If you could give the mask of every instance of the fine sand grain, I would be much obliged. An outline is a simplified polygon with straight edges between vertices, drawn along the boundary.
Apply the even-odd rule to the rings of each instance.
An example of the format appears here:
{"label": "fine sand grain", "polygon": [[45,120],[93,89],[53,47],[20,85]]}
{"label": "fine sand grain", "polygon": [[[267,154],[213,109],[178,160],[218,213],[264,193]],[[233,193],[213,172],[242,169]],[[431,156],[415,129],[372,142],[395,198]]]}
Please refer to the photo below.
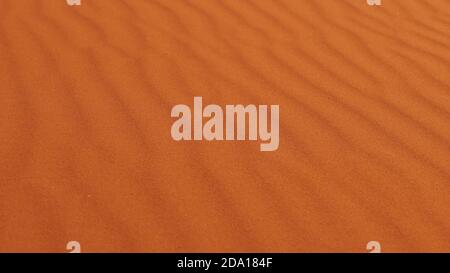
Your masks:
{"label": "fine sand grain", "polygon": [[[68,6],[64,0],[0,0],[0,252],[64,252],[67,241],[79,241],[84,252],[110,251],[115,252],[229,252],[364,252],[368,241],[380,241],[385,252],[450,252],[450,0],[383,0],[383,6],[368,6],[365,0],[107,0],[82,0],[82,6]],[[176,142],[170,137],[171,109],[176,104],[192,104],[193,96],[202,96],[205,104],[231,104],[280,105],[280,146],[276,152],[259,152],[259,143],[250,141]]]}

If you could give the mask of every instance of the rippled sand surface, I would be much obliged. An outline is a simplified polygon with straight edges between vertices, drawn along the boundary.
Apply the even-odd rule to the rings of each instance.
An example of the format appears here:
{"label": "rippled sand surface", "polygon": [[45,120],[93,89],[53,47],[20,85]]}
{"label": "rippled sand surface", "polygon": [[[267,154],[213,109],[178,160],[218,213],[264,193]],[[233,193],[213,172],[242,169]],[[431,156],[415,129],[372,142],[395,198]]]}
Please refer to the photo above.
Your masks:
{"label": "rippled sand surface", "polygon": [[[80,241],[84,252],[110,251],[115,252],[311,252],[364,252],[367,241],[377,240],[389,252],[450,251],[450,3],[446,0],[383,0],[382,6],[372,8],[363,0],[210,0],[111,0],[107,1],[83,0],[82,6],[70,7],[62,0],[0,0],[0,251],[64,252],[67,241]],[[192,104],[194,96],[202,96],[205,104],[280,104],[280,148],[274,152],[259,152],[259,142],[174,142],[170,135],[170,109],[177,104]]]}

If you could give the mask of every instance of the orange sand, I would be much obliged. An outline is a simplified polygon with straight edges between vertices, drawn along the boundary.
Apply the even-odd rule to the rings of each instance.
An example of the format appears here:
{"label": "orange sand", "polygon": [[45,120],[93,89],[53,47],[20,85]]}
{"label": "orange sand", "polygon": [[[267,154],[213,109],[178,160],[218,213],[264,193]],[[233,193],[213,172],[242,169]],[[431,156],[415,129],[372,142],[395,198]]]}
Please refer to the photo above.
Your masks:
{"label": "orange sand", "polygon": [[[0,251],[64,252],[67,241],[78,240],[84,252],[110,251],[115,252],[218,252],[311,252],[364,252],[367,241],[380,241],[384,252],[450,252],[450,2],[446,0],[384,0],[381,7],[369,7],[364,0],[209,0],[107,0],[84,0],[81,7],[68,7],[64,0],[0,0]],[[261,153],[257,142],[174,142],[170,136],[170,107],[181,103],[191,105],[195,95],[202,96],[205,104],[280,104],[280,146],[277,152]]]}

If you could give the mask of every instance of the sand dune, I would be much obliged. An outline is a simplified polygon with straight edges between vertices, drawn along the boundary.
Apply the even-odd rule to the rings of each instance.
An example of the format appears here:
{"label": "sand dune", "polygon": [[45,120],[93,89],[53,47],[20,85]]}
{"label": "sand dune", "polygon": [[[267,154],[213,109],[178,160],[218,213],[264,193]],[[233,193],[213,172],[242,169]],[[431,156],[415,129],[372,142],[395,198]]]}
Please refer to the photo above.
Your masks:
{"label": "sand dune", "polygon": [[[70,7],[62,0],[1,0],[0,8],[0,251],[64,252],[67,241],[80,241],[83,251],[182,252],[279,252],[365,252],[366,242],[374,240],[381,242],[384,252],[450,252],[450,2],[446,0],[383,0],[383,6],[371,7],[363,0],[281,0],[211,1],[189,0],[113,0],[105,1],[83,0],[82,6]],[[170,136],[170,109],[177,104],[191,104],[194,96],[202,96],[205,104],[280,104],[280,146],[276,152],[261,153],[256,142],[174,142]]]}

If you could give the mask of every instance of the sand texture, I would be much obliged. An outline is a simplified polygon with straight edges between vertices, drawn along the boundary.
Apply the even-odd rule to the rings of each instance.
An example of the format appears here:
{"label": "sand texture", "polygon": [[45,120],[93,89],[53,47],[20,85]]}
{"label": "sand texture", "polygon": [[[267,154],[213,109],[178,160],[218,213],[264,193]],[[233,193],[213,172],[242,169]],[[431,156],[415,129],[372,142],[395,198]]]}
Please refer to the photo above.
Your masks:
{"label": "sand texture", "polygon": [[[64,0],[0,0],[0,252],[64,252],[67,241],[80,241],[84,252],[110,251],[115,252],[364,252],[367,241],[378,240],[386,252],[450,251],[450,0],[383,0],[382,6],[368,6],[365,0],[83,0],[82,6],[68,6]],[[176,142],[171,137],[171,108],[178,103],[192,105],[194,96],[202,96],[205,104],[280,104],[280,147],[274,152],[259,152],[259,141]]]}

